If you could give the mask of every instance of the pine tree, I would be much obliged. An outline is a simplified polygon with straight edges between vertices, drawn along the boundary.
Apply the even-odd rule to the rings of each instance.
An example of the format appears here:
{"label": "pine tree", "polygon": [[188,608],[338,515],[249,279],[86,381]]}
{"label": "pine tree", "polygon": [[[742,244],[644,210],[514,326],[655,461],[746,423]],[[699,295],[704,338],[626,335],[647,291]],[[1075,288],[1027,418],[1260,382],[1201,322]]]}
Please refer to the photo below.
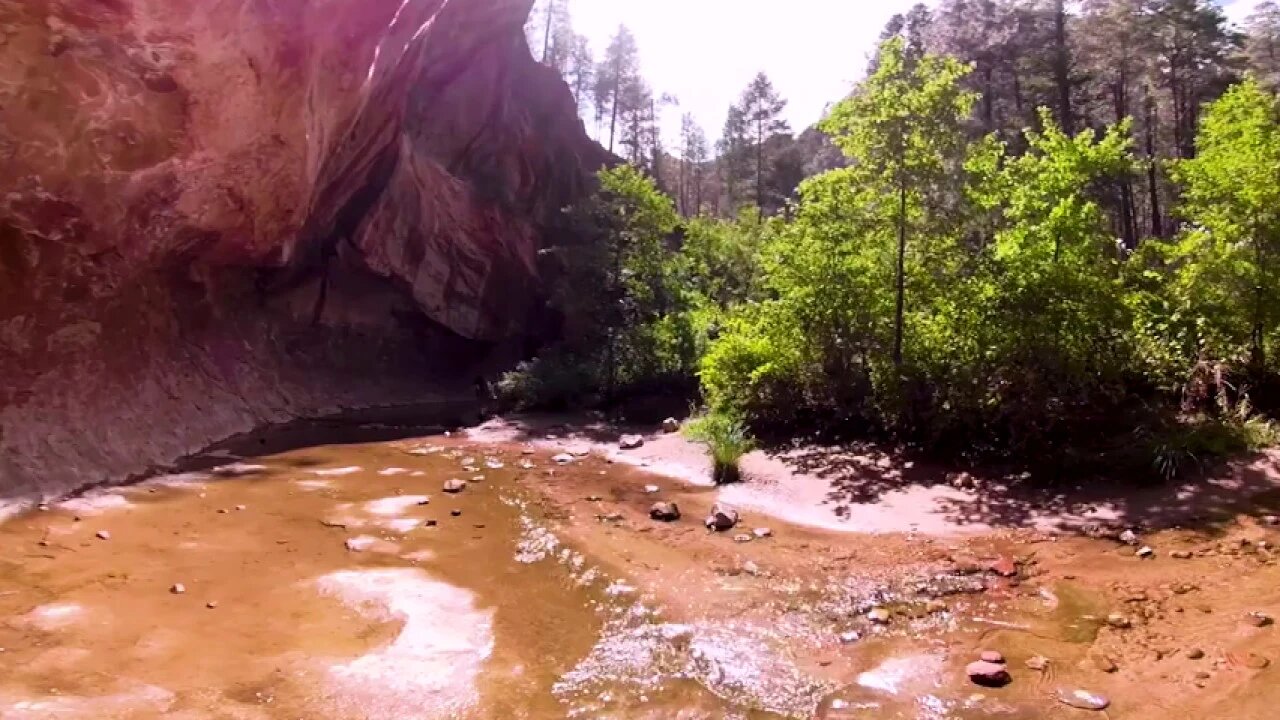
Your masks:
{"label": "pine tree", "polygon": [[1250,69],[1262,84],[1273,92],[1280,91],[1280,6],[1272,1],[1260,3],[1246,21],[1245,58]]}
{"label": "pine tree", "polygon": [[682,118],[681,133],[680,170],[678,200],[681,213],[686,216],[696,216],[702,211],[705,164],[708,158],[707,137],[691,113],[685,113]]}
{"label": "pine tree", "polygon": [[789,133],[789,125],[781,116],[786,106],[786,101],[782,99],[764,73],[758,73],[743,93],[738,105],[738,109],[743,119],[748,139],[752,165],[755,204],[761,217],[765,213],[766,207],[772,204],[772,198],[768,197],[766,179],[769,169],[768,142],[776,135]]}
{"label": "pine tree", "polygon": [[594,95],[597,120],[608,117],[608,151],[613,153],[619,129],[619,122],[627,119],[628,114],[636,111],[635,104],[644,98],[644,93],[640,90],[645,86],[639,75],[639,54],[635,38],[626,26],[620,26],[606,51],[605,58],[596,69]]}
{"label": "pine tree", "polygon": [[747,123],[741,109],[736,105],[729,108],[720,140],[717,142],[718,162],[718,171],[723,192],[725,206],[722,211],[722,215],[732,217],[736,215],[742,201],[741,190],[742,182],[748,176],[750,169],[750,150]]}

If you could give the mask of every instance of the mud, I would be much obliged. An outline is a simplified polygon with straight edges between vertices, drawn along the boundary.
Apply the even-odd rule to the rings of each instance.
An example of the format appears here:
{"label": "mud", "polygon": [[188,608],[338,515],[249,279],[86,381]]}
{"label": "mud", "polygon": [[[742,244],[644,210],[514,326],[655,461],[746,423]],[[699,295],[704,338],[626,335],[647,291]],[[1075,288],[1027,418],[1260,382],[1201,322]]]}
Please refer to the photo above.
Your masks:
{"label": "mud", "polygon": [[[1118,540],[1005,527],[980,533],[842,532],[789,523],[748,504],[736,529],[712,534],[700,522],[722,491],[649,472],[640,459],[562,431],[442,435],[341,444],[294,429],[218,448],[198,471],[89,495],[16,517],[0,527],[0,718],[776,718],[1071,718],[1098,715],[1062,704],[1057,692],[1084,690],[1110,699],[1107,718],[1162,718],[1175,711],[1201,717],[1268,718],[1279,697],[1280,632],[1247,617],[1252,611],[1280,617],[1279,529],[1244,516],[1211,526],[1142,534],[1157,556],[1145,561]],[[965,677],[965,666],[988,648],[1003,652],[1014,682],[1000,689],[979,688]],[[647,511],[655,500],[677,502],[684,516],[676,523],[652,522]],[[646,452],[680,446],[678,439],[654,437]],[[442,491],[452,478],[468,483],[458,494]],[[573,462],[556,463],[553,454],[578,451]],[[1048,659],[1043,669],[1028,668],[1031,658]]]}

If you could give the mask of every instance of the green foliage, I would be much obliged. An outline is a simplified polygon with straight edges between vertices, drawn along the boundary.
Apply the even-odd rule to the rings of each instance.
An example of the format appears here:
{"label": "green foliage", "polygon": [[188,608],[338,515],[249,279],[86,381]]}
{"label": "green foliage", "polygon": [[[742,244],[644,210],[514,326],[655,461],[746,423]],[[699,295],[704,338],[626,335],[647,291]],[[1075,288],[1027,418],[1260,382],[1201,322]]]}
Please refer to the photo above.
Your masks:
{"label": "green foliage", "polygon": [[713,478],[716,484],[728,484],[740,480],[739,462],[743,456],[755,449],[755,442],[742,421],[723,412],[711,412],[688,422],[684,429],[685,435],[693,440],[705,443],[710,450],[713,462]]}

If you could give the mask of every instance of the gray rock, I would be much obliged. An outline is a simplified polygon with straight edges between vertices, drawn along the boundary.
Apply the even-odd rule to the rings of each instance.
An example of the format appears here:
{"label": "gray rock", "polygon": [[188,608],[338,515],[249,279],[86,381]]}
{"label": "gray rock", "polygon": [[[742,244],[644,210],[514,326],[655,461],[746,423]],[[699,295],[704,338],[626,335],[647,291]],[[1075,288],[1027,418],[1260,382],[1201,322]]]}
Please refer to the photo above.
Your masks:
{"label": "gray rock", "polygon": [[1133,530],[1125,530],[1119,534],[1118,539],[1121,542],[1128,545],[1136,546],[1140,543],[1137,535]]}
{"label": "gray rock", "polygon": [[710,513],[707,517],[704,523],[710,529],[723,532],[731,529],[736,526],[739,521],[739,514],[735,509],[727,505],[720,503],[716,503],[713,507]]}
{"label": "gray rock", "polygon": [[170,591],[173,594],[183,594],[186,590],[185,586],[181,583],[176,583],[171,586]]}
{"label": "gray rock", "polygon": [[681,513],[676,503],[672,502],[657,502],[652,505],[649,512],[650,517],[654,520],[664,522],[673,522],[678,521],[681,517]]}
{"label": "gray rock", "polygon": [[980,660],[969,664],[966,668],[966,673],[969,679],[976,684],[985,687],[1002,687],[1010,683],[1012,679],[1004,663],[995,663]]}
{"label": "gray rock", "polygon": [[466,489],[467,485],[466,481],[455,479],[450,479],[444,483],[442,490],[446,493],[455,494],[460,493]]}
{"label": "gray rock", "polygon": [[552,457],[552,461],[562,465],[571,463],[575,460],[574,456],[567,453],[561,453]]}
{"label": "gray rock", "polygon": [[627,450],[636,449],[642,447],[644,444],[644,438],[638,435],[625,435],[620,439],[619,444],[620,449]]}
{"label": "gray rock", "polygon": [[1071,690],[1059,689],[1054,693],[1058,701],[1071,707],[1078,709],[1090,711],[1102,711],[1110,706],[1110,701],[1106,697],[1080,689]]}
{"label": "gray rock", "polygon": [[983,662],[1002,664],[1005,664],[1005,658],[1000,652],[992,650],[988,650],[981,653],[980,658]]}
{"label": "gray rock", "polygon": [[673,417],[669,417],[663,421],[662,426],[663,432],[668,433],[674,433],[680,431],[680,424],[678,420]]}

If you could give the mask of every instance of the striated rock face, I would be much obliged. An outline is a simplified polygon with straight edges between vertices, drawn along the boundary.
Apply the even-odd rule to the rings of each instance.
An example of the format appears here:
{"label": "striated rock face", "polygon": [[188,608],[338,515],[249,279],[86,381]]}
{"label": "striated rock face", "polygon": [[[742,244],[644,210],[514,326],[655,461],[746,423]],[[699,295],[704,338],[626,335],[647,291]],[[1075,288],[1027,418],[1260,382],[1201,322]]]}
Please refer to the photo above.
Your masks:
{"label": "striated rock face", "polygon": [[540,333],[537,251],[557,229],[562,209],[584,194],[605,153],[585,136],[567,86],[531,58],[521,30],[532,0],[0,0],[0,496],[46,495],[127,476],[260,424],[341,409],[466,397],[474,375],[510,360],[519,343]]}

